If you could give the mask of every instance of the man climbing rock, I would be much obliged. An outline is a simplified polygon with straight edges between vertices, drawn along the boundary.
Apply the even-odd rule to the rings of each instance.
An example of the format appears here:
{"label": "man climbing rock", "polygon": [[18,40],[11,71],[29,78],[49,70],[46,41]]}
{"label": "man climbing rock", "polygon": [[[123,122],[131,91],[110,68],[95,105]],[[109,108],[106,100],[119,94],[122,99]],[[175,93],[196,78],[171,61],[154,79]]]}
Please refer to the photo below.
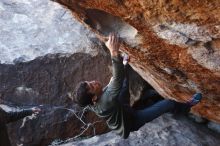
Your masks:
{"label": "man climbing rock", "polygon": [[16,121],[30,115],[34,114],[38,114],[41,110],[40,108],[35,107],[28,109],[19,109],[15,107],[9,106],[5,104],[0,104],[0,146],[11,146],[10,141],[8,136],[6,124]]}
{"label": "man climbing rock", "polygon": [[[191,107],[198,103],[202,97],[200,93],[194,94],[189,102],[185,103],[178,103],[178,102],[166,99],[158,102],[151,106],[141,110],[136,110],[131,107],[127,104],[123,103],[125,96],[128,96],[128,81],[125,79],[124,81],[124,68],[123,61],[119,53],[119,38],[114,34],[110,34],[106,45],[110,52],[112,61],[113,72],[113,76],[108,84],[104,89],[99,81],[84,81],[78,84],[76,88],[76,94],[75,99],[76,103],[82,107],[89,106],[91,110],[95,112],[99,116],[105,118],[108,126],[112,130],[113,130],[118,134],[124,138],[128,137],[130,132],[136,131],[146,123],[151,121],[164,113],[171,111],[176,111],[180,110],[189,111]],[[143,99],[153,95],[158,93],[153,90],[145,93]]]}

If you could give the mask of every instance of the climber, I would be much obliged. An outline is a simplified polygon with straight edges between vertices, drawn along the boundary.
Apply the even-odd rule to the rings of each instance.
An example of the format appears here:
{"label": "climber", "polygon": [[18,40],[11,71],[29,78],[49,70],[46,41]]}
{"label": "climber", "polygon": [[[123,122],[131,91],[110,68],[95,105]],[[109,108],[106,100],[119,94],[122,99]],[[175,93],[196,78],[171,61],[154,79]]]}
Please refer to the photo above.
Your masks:
{"label": "climber", "polygon": [[[146,123],[151,121],[164,113],[171,111],[189,111],[191,107],[198,103],[201,100],[202,96],[200,93],[193,95],[190,101],[186,103],[180,103],[171,100],[165,99],[154,104],[153,105],[142,110],[136,110],[129,106],[129,104],[123,104],[123,98],[129,94],[128,89],[128,80],[124,78],[124,68],[122,59],[119,54],[119,39],[116,35],[111,33],[108,40],[105,44],[109,50],[111,55],[113,70],[113,76],[108,84],[104,89],[99,81],[84,81],[80,82],[76,88],[75,102],[82,107],[88,106],[93,111],[100,117],[106,119],[107,124],[110,129],[115,131],[116,133],[124,138],[128,137],[130,132],[136,131]],[[145,94],[144,96],[151,96],[157,94],[155,90]]]}
{"label": "climber", "polygon": [[12,106],[11,106],[4,104],[0,104],[0,146],[11,146],[10,141],[8,136],[6,124],[16,121],[30,115],[35,114],[35,115],[42,111],[41,110],[41,109],[37,107],[35,107],[28,109],[22,109]]}

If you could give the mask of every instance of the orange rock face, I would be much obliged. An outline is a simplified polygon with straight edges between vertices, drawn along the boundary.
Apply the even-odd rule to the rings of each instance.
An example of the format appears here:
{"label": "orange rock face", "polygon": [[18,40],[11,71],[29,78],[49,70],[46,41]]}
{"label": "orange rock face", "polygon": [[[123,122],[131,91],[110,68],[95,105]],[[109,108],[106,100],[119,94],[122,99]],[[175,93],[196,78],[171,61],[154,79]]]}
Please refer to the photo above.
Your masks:
{"label": "orange rock face", "polygon": [[220,34],[220,0],[143,0],[129,0],[127,1],[121,0],[54,0],[72,10],[74,16],[89,28],[94,31],[101,40],[105,40],[110,32],[118,32],[123,41],[121,46],[121,50],[129,55],[131,59],[130,63],[133,68],[160,93],[163,97],[172,99],[183,102],[189,100],[192,95],[197,92],[201,92],[204,98],[201,103],[193,108],[193,112],[201,116],[216,122],[220,123]]}

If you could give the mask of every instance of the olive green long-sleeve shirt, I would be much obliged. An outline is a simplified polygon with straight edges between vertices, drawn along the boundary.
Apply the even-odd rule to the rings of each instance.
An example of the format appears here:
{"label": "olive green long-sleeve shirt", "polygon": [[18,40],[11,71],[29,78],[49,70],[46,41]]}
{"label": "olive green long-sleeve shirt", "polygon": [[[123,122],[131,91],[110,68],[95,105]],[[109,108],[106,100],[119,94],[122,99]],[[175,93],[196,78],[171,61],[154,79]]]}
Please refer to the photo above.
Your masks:
{"label": "olive green long-sleeve shirt", "polygon": [[112,57],[113,76],[112,77],[108,85],[103,89],[103,93],[95,105],[91,105],[90,107],[98,116],[103,117],[106,119],[107,124],[110,129],[115,131],[118,134],[124,138],[128,138],[130,131],[130,121],[128,111],[127,113],[120,102],[119,104],[118,96],[121,90],[122,85],[124,78],[124,66],[122,62],[122,58],[118,56],[116,57]]}

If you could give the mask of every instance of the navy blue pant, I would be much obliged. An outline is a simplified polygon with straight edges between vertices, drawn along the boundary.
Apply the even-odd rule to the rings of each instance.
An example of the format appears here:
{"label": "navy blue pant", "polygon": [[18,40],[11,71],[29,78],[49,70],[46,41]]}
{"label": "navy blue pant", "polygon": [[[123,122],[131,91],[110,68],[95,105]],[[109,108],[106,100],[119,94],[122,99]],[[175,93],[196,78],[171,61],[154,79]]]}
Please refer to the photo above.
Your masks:
{"label": "navy blue pant", "polygon": [[[136,110],[129,106],[126,106],[126,108],[131,108],[127,111],[130,111],[131,116],[133,116],[133,121],[134,119],[131,129],[131,131],[136,131],[146,123],[151,121],[163,114],[167,112],[177,111],[178,112],[187,112],[190,110],[190,106],[184,103],[179,103],[175,101],[166,99],[159,101],[151,106],[145,108],[141,110]],[[120,103],[124,104],[128,104],[127,101],[128,99],[129,101],[129,91],[128,82],[125,78],[119,97],[119,99]],[[158,94],[155,90],[151,89],[152,90],[147,90],[141,98],[141,100],[144,100],[150,97],[157,96],[158,96]]]}

